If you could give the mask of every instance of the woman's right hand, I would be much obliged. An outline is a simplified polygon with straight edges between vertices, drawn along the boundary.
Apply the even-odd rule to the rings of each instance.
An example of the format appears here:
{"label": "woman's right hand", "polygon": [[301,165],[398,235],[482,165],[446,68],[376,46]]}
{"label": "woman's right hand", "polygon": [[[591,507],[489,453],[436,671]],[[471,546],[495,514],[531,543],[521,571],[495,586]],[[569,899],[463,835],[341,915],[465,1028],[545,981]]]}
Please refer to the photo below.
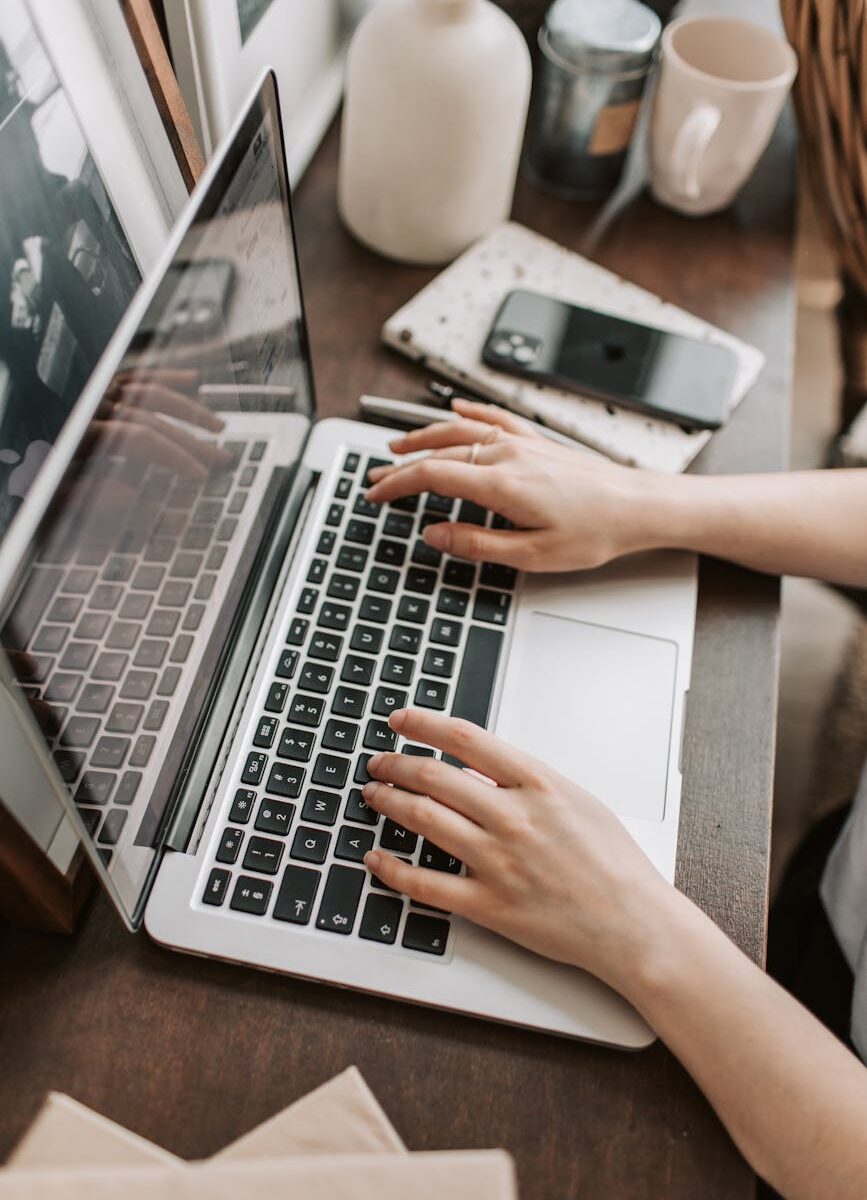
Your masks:
{"label": "woman's right hand", "polygon": [[515,529],[488,529],[467,523],[443,522],[426,526],[423,539],[436,549],[470,560],[496,562],[531,571],[564,571],[591,568],[652,544],[651,513],[672,482],[670,477],[623,467],[540,436],[532,424],[491,405],[455,400],[458,421],[436,423],[393,441],[390,448],[399,455],[429,450],[428,456],[372,471],[368,499],[379,504],[427,491],[472,501],[509,519]]}

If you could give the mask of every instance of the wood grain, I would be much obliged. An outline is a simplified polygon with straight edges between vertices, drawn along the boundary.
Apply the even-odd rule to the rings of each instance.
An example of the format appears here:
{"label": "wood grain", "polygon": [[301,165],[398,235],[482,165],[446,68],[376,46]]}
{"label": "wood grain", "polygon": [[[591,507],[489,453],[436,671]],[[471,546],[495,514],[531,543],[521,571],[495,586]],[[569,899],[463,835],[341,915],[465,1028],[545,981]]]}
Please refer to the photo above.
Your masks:
{"label": "wood grain", "polygon": [[[125,932],[101,896],[73,940],[6,932],[1,944],[5,981],[0,1006],[0,1153],[14,1145],[49,1087],[65,1091],[185,1157],[207,1155],[352,1062],[358,1064],[411,1149],[505,1145],[516,1157],[523,1200],[580,1197],[584,1200],[743,1200],[754,1195],[755,1180],[694,1085],[664,1047],[625,1054],[172,953]],[[776,689],[777,583],[716,562],[702,564],[694,673],[688,711],[683,812],[677,883],[756,960],[763,956]],[[784,123],[746,191],[729,212],[700,222],[688,221],[641,199],[613,231],[597,255],[603,263],[745,337],[767,353],[769,366],[728,429],[714,439],[699,468],[716,471],[779,469],[784,461],[793,333],[792,228],[794,193],[791,126]],[[361,390],[408,398],[421,393],[424,374],[378,344],[380,323],[433,274],[380,260],[350,239],[339,224],[334,199],[338,135],[332,131],[300,187],[296,215],[321,412],[351,416]],[[578,247],[592,211],[545,196],[521,183],[514,216],[571,247]]]}

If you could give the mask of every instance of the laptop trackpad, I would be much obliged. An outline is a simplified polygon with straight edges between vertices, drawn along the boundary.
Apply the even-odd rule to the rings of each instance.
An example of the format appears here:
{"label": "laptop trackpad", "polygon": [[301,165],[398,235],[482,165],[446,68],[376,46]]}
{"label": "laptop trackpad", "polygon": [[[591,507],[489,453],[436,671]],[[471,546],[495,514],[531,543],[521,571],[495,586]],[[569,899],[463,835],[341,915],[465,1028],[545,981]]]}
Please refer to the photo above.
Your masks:
{"label": "laptop trackpad", "polygon": [[570,777],[622,815],[659,821],[663,820],[671,733],[677,649],[674,642],[533,611],[522,626],[509,660],[506,684],[496,724],[497,733]]}

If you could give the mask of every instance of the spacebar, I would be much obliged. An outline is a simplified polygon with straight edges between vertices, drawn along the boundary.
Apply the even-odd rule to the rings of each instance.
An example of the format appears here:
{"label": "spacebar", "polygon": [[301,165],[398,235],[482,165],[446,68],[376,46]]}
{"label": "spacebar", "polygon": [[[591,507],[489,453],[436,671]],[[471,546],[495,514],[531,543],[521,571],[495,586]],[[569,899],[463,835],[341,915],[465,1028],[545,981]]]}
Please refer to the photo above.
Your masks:
{"label": "spacebar", "polygon": [[490,711],[494,685],[503,639],[502,630],[472,626],[469,631],[451,712],[452,716],[466,719],[486,729]]}

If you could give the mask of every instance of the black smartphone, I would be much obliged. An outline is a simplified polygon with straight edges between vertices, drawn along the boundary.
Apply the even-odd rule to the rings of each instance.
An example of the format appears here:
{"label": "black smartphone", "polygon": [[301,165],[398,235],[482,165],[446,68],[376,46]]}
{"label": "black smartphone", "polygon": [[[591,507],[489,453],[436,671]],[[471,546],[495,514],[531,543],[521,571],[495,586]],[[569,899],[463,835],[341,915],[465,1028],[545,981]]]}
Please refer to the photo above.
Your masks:
{"label": "black smartphone", "polygon": [[727,417],[738,369],[738,359],[729,348],[695,338],[671,333],[595,310],[579,307],[545,295],[525,290],[514,290],[505,297],[487,337],[482,357],[487,366],[525,378],[544,382],[613,404],[652,415],[690,428],[717,429]]}

